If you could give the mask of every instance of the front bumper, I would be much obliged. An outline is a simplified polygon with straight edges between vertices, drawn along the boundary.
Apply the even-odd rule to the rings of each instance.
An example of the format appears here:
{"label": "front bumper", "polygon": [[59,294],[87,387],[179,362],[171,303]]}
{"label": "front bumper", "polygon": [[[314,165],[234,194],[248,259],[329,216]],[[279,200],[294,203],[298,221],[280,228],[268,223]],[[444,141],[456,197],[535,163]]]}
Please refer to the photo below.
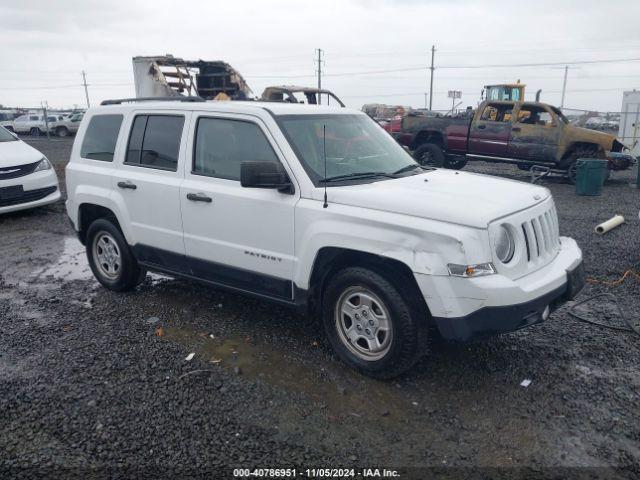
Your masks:
{"label": "front bumper", "polygon": [[534,272],[516,280],[512,280],[498,274],[473,279],[454,277],[416,275],[418,284],[424,295],[433,319],[443,338],[450,340],[465,341],[482,336],[512,331],[544,321],[549,313],[577,295],[584,285],[585,278],[581,252],[574,240],[562,237],[559,254],[549,264]]}
{"label": "front bumper", "polygon": [[53,203],[57,201],[61,198],[61,193],[58,187],[58,181],[54,170],[50,169],[7,180],[0,181],[0,189],[5,189],[0,196],[0,214],[8,213],[37,207]]}
{"label": "front bumper", "polygon": [[443,338],[450,340],[465,341],[475,338],[495,334],[510,332],[532,325],[540,323],[546,319],[550,313],[567,301],[573,299],[584,288],[585,278],[583,265],[581,262],[573,271],[567,271],[567,281],[563,286],[530,301],[521,304],[490,307],[483,308],[465,317],[453,320],[449,318],[433,318]]}
{"label": "front bumper", "polygon": [[608,165],[610,170],[618,171],[625,170],[631,167],[635,162],[635,160],[633,156],[627,153],[609,152],[607,156]]}

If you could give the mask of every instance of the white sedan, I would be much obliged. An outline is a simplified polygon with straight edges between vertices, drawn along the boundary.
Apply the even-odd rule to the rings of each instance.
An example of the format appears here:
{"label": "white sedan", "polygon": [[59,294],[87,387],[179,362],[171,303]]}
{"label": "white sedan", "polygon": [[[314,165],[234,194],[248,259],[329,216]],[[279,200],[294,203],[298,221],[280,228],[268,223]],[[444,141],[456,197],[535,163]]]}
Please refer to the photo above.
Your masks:
{"label": "white sedan", "polygon": [[27,144],[5,129],[0,126],[0,214],[19,210],[28,209],[52,203],[60,199],[61,195],[56,174],[49,160],[39,151]]}

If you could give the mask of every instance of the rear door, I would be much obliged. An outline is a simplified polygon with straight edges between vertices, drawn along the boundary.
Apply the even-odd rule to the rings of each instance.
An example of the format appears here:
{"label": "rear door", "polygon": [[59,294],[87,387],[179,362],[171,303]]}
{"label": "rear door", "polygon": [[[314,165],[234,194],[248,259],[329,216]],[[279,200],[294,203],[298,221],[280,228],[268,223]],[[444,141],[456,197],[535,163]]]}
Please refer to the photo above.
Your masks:
{"label": "rear door", "polygon": [[508,145],[511,133],[514,102],[490,102],[485,105],[471,124],[469,135],[469,153],[489,156],[506,157],[508,154]]}
{"label": "rear door", "polygon": [[536,161],[553,162],[557,148],[561,130],[552,112],[542,105],[523,103],[516,113],[513,125],[508,149],[510,157]]}
{"label": "rear door", "polygon": [[[264,161],[279,162],[287,172],[280,150],[266,127],[259,118],[248,115],[195,112],[192,123],[184,182],[180,196],[182,205],[184,236],[187,257],[194,275],[205,280],[236,289],[283,300],[291,300],[293,296],[294,224],[294,209],[299,197],[298,188],[295,195],[280,192],[275,189],[245,188],[240,185],[240,162],[245,161]],[[294,181],[289,170],[289,177]]]}
{"label": "rear door", "polygon": [[121,210],[129,217],[125,220],[130,227],[134,245],[134,252],[139,260],[177,273],[189,273],[184,260],[185,255],[180,204],[180,189],[183,179],[183,165],[185,161],[186,132],[190,118],[190,112],[160,111],[147,112],[137,111],[130,115],[127,126],[128,140],[124,157],[115,173],[112,190],[114,198],[119,204]]}

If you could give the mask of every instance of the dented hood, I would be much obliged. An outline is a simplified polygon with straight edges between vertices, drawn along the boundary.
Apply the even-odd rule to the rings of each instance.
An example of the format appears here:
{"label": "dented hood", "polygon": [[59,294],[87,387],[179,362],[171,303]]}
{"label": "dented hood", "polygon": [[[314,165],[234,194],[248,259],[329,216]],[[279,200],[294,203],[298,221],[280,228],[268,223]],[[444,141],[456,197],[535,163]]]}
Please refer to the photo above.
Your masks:
{"label": "dented hood", "polygon": [[545,200],[550,194],[546,188],[512,180],[507,180],[485,175],[441,169],[421,174],[358,185],[328,187],[328,202],[373,209],[480,228],[486,228],[491,221],[530,207]]}

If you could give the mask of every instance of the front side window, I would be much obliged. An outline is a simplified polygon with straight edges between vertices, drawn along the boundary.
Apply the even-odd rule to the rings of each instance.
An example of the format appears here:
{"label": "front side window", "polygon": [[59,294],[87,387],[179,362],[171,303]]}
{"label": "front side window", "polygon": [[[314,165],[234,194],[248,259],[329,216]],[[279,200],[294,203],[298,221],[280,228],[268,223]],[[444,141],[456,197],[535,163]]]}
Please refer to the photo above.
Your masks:
{"label": "front side window", "polygon": [[326,159],[326,178],[347,176],[351,178],[358,176],[367,176],[366,181],[379,180],[391,177],[408,169],[417,169],[418,165],[404,149],[386,132],[366,115],[286,115],[277,117],[282,129],[314,184],[320,185],[325,177],[325,157]]}
{"label": "front side window", "polygon": [[553,119],[551,113],[542,107],[534,105],[528,105],[524,104],[518,113],[518,123],[524,124],[544,126],[548,127],[553,125]]}
{"label": "front side window", "polygon": [[177,171],[178,158],[184,122],[184,116],[160,115],[137,115],[134,120],[130,135],[125,162],[126,164],[173,171]]}
{"label": "front side window", "polygon": [[117,140],[124,115],[116,114],[106,114],[104,115],[96,115],[92,117],[86,130],[81,148],[80,156],[83,158],[111,162],[113,159]]}
{"label": "front side window", "polygon": [[31,121],[38,121],[41,119],[37,116],[30,116],[29,119]]}
{"label": "front side window", "polygon": [[265,161],[278,162],[278,159],[262,130],[255,123],[244,121],[203,117],[198,120],[194,150],[193,173],[231,180],[240,180],[240,166],[242,161]]}

